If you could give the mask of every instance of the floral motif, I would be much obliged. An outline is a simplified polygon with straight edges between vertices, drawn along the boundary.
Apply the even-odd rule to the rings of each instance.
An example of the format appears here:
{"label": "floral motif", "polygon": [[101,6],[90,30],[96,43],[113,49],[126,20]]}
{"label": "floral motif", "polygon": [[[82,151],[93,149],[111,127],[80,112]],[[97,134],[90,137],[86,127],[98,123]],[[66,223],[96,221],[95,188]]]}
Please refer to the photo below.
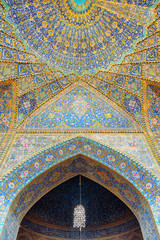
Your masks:
{"label": "floral motif", "polygon": [[139,173],[136,171],[132,171],[132,174],[134,178],[138,178],[139,180],[140,176]]}
{"label": "floral motif", "polygon": [[39,168],[40,164],[37,162],[35,162],[34,166],[37,168]]}
{"label": "floral motif", "polygon": [[32,92],[29,93],[23,96],[19,99],[18,114],[18,122],[19,122],[28,114],[34,109],[36,105],[35,94]]}
{"label": "floral motif", "polygon": [[23,171],[20,176],[22,178],[28,177],[27,176],[29,172],[28,170],[24,171]]}
{"label": "floral motif", "polygon": [[69,148],[69,150],[73,150],[77,147],[75,145],[71,145]]}
{"label": "floral motif", "polygon": [[85,150],[89,150],[90,152],[91,148],[89,145],[86,145],[84,146]]}
{"label": "floral motif", "polygon": [[102,152],[100,149],[97,151],[97,155],[100,155]]}
{"label": "floral motif", "polygon": [[63,155],[63,150],[59,150],[59,154],[62,155]]}
{"label": "floral motif", "polygon": [[9,188],[13,189],[15,186],[16,185],[12,182],[9,183]]}
{"label": "floral motif", "polygon": [[11,85],[8,85],[0,87],[0,131],[7,131],[10,125],[11,116],[12,108],[12,87]]}
{"label": "floral motif", "polygon": [[48,155],[45,159],[46,161],[50,161],[54,158],[53,157],[52,155]]}
{"label": "floral motif", "polygon": [[121,169],[125,169],[126,165],[126,163],[121,163],[120,165]]}
{"label": "floral motif", "polygon": [[112,155],[108,155],[107,158],[110,162],[114,162],[115,161],[115,157]]}
{"label": "floral motif", "polygon": [[151,189],[152,188],[152,184],[151,183],[147,183],[146,185],[146,189]]}

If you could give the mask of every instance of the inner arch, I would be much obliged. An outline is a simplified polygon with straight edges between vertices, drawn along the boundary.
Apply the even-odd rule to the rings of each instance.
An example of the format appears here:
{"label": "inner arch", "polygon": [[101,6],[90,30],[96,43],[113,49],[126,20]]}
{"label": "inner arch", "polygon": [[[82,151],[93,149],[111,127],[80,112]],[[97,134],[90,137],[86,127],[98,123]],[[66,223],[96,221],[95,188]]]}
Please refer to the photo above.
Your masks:
{"label": "inner arch", "polygon": [[[27,235],[29,236],[29,240],[34,238],[38,239],[42,237],[43,240],[54,239],[104,239],[105,236],[108,240],[118,238],[119,240],[126,239],[143,240],[143,239],[139,224],[134,214],[122,201],[111,192],[99,184],[81,175],[81,185],[79,185],[79,176],[75,176],[56,187],[42,197],[39,201],[35,203],[22,220],[17,239],[18,240],[22,239]],[[81,203],[84,208],[85,216],[86,220],[85,225],[82,229],[75,228],[73,225],[74,220],[74,209]],[[80,186],[81,188],[81,195],[80,192]]]}

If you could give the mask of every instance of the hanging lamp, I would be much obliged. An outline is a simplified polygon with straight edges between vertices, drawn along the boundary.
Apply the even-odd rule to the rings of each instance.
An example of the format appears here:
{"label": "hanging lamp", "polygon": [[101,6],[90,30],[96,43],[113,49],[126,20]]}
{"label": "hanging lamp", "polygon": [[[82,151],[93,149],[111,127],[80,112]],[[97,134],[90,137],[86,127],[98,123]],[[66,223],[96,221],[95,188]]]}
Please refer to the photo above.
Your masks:
{"label": "hanging lamp", "polygon": [[74,209],[74,218],[73,227],[75,228],[79,228],[80,236],[80,240],[81,238],[81,232],[82,228],[86,227],[85,226],[86,218],[85,213],[85,209],[81,203],[81,175],[79,175],[79,203]]}

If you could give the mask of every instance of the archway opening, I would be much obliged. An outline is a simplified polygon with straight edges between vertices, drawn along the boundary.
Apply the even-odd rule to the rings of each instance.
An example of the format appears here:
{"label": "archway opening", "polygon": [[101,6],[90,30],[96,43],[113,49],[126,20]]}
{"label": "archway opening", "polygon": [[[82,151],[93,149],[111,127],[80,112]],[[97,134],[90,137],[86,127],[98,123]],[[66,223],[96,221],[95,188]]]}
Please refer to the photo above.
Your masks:
{"label": "archway opening", "polygon": [[[77,239],[87,239],[128,240],[143,240],[143,239],[139,224],[133,212],[116,196],[98,183],[84,176],[81,176],[81,185],[79,181],[79,174],[78,176],[73,177],[54,188],[37,201],[27,213],[24,217],[20,225],[17,240],[29,240],[33,239],[44,240],[48,240]],[[81,229],[75,223],[75,210],[78,206],[82,206],[80,214],[81,214],[82,219],[86,221]]]}

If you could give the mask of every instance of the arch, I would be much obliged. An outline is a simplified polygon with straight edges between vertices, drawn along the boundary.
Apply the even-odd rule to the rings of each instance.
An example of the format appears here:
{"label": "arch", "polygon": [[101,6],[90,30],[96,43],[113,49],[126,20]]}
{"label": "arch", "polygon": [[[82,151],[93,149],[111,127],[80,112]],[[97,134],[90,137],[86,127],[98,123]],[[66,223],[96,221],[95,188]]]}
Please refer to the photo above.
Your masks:
{"label": "arch", "polygon": [[111,148],[98,143],[83,137],[77,137],[51,147],[34,156],[24,163],[18,166],[6,176],[2,180],[3,187],[0,198],[1,202],[1,216],[3,225],[1,227],[1,239],[6,240],[15,239],[17,234],[20,221],[32,205],[40,198],[57,185],[76,175],[81,174],[97,182],[105,187],[121,199],[133,212],[139,221],[143,236],[145,240],[159,240],[158,224],[157,220],[158,216],[158,210],[157,205],[159,193],[159,181],[152,175],[150,171],[144,168],[141,164]]}

